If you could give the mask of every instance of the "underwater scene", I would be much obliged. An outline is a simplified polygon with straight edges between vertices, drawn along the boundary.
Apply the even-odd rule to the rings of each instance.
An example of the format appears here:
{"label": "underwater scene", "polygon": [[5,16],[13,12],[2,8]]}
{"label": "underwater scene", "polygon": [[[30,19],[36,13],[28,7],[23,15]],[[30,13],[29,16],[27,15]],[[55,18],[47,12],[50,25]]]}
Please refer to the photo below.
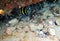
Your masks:
{"label": "underwater scene", "polygon": [[60,41],[60,0],[4,0],[6,1],[2,0],[0,2],[0,41]]}

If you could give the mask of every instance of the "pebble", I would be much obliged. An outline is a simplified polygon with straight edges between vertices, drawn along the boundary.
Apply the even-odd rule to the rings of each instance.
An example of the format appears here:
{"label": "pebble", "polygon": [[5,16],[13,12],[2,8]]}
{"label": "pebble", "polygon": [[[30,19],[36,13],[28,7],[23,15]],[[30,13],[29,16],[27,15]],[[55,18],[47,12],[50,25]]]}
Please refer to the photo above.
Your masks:
{"label": "pebble", "polygon": [[41,24],[37,25],[39,24],[34,24],[32,23],[28,26],[30,26],[31,31],[36,31],[37,29],[41,30],[39,29],[43,29],[43,25]]}
{"label": "pebble", "polygon": [[49,34],[53,36],[57,35],[56,34],[55,30],[50,28],[49,29]]}
{"label": "pebble", "polygon": [[56,32],[56,36],[59,40],[60,38],[60,26],[55,26],[54,28]]}
{"label": "pebble", "polygon": [[43,29],[43,25],[41,24],[37,25],[39,26],[39,29]]}
{"label": "pebble", "polygon": [[[54,15],[58,17],[59,15],[60,17],[60,7],[57,5],[53,8],[54,12],[53,11]],[[56,11],[57,11],[57,12],[56,13]]]}
{"label": "pebble", "polygon": [[43,31],[36,31],[37,37],[42,38],[46,38],[46,37]]}
{"label": "pebble", "polygon": [[60,18],[57,18],[56,21],[57,25],[60,25]]}
{"label": "pebble", "polygon": [[27,26],[26,26],[22,29],[26,32],[27,31],[30,31],[30,28]]}
{"label": "pebble", "polygon": [[31,22],[29,26],[31,30],[31,31],[35,31],[36,29],[34,24],[32,23]]}
{"label": "pebble", "polygon": [[8,35],[11,35],[12,33],[15,29],[15,27],[8,27],[6,31],[7,36]]}
{"label": "pebble", "polygon": [[13,19],[11,20],[7,23],[11,25],[9,26],[13,26],[17,24],[18,24],[18,20],[17,19]]}

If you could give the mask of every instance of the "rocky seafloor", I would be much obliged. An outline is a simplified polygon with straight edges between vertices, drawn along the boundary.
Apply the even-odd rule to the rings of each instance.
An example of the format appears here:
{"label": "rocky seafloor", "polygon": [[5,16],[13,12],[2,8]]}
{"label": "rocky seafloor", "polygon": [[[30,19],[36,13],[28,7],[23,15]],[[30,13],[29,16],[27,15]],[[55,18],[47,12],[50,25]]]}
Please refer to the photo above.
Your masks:
{"label": "rocky seafloor", "polygon": [[[60,4],[59,6],[60,3],[56,3],[58,4],[53,4],[49,6],[54,6],[51,10],[47,4],[46,3],[45,8],[42,8],[44,9],[37,12],[42,12],[43,14],[44,15],[37,14],[39,15],[35,15],[33,19],[30,20],[29,17],[23,18],[22,21],[19,22],[17,19],[13,19],[6,24],[6,26],[4,23],[2,27],[1,25],[0,32],[0,41],[60,41]],[[46,6],[47,6],[47,7],[46,8]],[[8,26],[8,24],[9,24],[9,25]]]}

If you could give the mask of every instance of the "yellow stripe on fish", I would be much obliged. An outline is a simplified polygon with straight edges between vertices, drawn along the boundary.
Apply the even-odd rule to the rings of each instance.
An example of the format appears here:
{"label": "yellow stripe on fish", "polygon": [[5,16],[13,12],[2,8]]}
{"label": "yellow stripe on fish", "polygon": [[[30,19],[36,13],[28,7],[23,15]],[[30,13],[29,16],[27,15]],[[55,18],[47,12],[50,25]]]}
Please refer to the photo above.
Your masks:
{"label": "yellow stripe on fish", "polygon": [[20,14],[26,14],[27,13],[27,9],[25,7],[21,7],[23,8],[20,8]]}

